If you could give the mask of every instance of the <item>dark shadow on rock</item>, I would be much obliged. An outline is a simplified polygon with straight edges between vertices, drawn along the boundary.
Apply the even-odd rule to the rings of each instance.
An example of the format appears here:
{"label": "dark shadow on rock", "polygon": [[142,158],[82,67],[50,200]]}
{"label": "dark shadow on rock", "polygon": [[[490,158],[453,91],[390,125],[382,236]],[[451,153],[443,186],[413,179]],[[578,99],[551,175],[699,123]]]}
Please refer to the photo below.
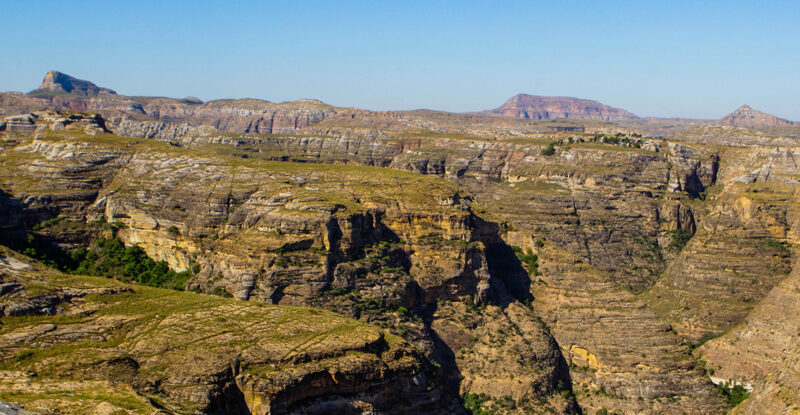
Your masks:
{"label": "dark shadow on rock", "polygon": [[[532,300],[532,296],[530,292],[531,280],[527,272],[511,247],[503,243],[496,243],[487,246],[486,253],[488,267],[492,277],[501,281],[505,289],[505,294],[510,295],[513,299],[524,303]],[[497,294],[498,300],[504,297],[502,292]],[[507,305],[507,299],[499,305]]]}
{"label": "dark shadow on rock", "polygon": [[477,231],[472,237],[482,242],[486,247],[486,256],[488,268],[493,280],[501,282],[501,284],[494,284],[493,288],[495,298],[492,300],[502,307],[514,301],[527,302],[533,300],[530,292],[531,282],[529,274],[512,248],[501,237],[499,231],[500,227],[497,223],[485,221],[478,217],[474,217]]}
{"label": "dark shadow on rock", "polygon": [[246,403],[245,397],[232,377],[221,385],[218,390],[213,391],[210,404],[205,411],[210,415],[250,415],[251,413]]}
{"label": "dark shadow on rock", "polygon": [[573,386],[568,364],[562,354],[558,352],[556,367],[553,379],[554,379],[554,383],[553,387],[556,392],[568,397],[569,402],[569,406],[567,409],[567,413],[578,414],[582,414],[583,412],[574,397],[575,397]]}
{"label": "dark shadow on rock", "polygon": [[436,375],[438,379],[444,388],[443,393],[450,396],[457,397],[459,402],[463,403],[460,398],[460,384],[463,377],[457,366],[455,355],[453,351],[430,326],[426,321],[426,329],[428,332],[428,336],[433,342],[433,350],[431,359],[439,365]]}

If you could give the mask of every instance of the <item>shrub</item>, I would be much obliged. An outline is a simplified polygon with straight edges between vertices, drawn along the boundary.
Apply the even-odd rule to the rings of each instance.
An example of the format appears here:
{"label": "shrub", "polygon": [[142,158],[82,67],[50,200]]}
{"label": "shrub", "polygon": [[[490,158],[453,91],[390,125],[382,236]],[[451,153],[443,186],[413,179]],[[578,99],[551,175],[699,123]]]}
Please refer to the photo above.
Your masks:
{"label": "shrub", "polygon": [[169,268],[165,261],[155,261],[147,256],[143,249],[137,246],[125,247],[119,239],[98,239],[91,245],[89,249],[79,248],[71,252],[71,257],[73,261],[77,262],[77,266],[71,271],[75,273],[107,277],[154,287],[162,287],[183,290],[187,281],[192,276],[191,271],[176,272]]}
{"label": "shrub", "polygon": [[484,394],[466,393],[468,394],[463,395],[464,407],[467,411],[467,413],[474,415],[481,415],[488,414],[488,412],[482,408],[483,403],[491,399],[488,395]]}
{"label": "shrub", "polygon": [[288,262],[282,257],[276,258],[275,265],[281,268],[288,268]]}
{"label": "shrub", "polygon": [[555,154],[555,150],[556,151],[553,143],[549,143],[547,147],[541,150],[541,155],[548,156]]}
{"label": "shrub", "polygon": [[710,333],[712,332],[706,332],[708,333],[704,333],[702,337],[696,342],[692,344],[691,343],[691,348],[696,349],[694,348],[698,348],[710,340],[720,336],[720,334]]}
{"label": "shrub", "polygon": [[523,263],[529,275],[541,275],[538,269],[538,256],[528,249],[523,253],[521,248],[517,246],[512,246],[512,249],[517,257],[521,263]]}
{"label": "shrub", "polygon": [[689,239],[693,236],[681,228],[677,230],[672,232],[672,238],[670,243],[667,248],[672,251],[678,251],[682,250],[684,246],[688,243]]}
{"label": "shrub", "polygon": [[732,406],[736,406],[746,399],[749,395],[749,392],[745,389],[743,385],[734,383],[725,382],[717,385],[717,387],[725,397],[728,403]]}
{"label": "shrub", "polygon": [[351,288],[344,287],[346,288],[340,288],[330,289],[322,292],[322,295],[331,296],[339,296],[347,294],[351,292]]}
{"label": "shrub", "polygon": [[55,225],[62,221],[64,219],[61,217],[56,217],[49,219],[39,223],[33,226],[33,230],[36,231]]}
{"label": "shrub", "polygon": [[218,286],[213,289],[211,293],[215,295],[227,298],[231,298],[234,296],[223,287],[219,286]]}

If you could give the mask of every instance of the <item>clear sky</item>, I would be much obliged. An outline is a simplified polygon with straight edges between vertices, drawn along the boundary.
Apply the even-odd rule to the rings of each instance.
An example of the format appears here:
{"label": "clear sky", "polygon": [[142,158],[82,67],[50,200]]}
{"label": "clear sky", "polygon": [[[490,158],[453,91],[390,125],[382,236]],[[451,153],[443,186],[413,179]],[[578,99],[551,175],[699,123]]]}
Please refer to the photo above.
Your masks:
{"label": "clear sky", "polygon": [[276,101],[316,98],[335,105],[381,110],[427,108],[451,111],[474,111],[496,107],[516,93],[583,97],[620,107],[642,116],[720,117],[743,104],[792,120],[800,120],[800,1],[518,1],[243,1],[36,1],[0,0],[0,90],[28,91],[37,87],[46,71],[56,69],[127,95],[195,96],[202,99],[252,97]]}

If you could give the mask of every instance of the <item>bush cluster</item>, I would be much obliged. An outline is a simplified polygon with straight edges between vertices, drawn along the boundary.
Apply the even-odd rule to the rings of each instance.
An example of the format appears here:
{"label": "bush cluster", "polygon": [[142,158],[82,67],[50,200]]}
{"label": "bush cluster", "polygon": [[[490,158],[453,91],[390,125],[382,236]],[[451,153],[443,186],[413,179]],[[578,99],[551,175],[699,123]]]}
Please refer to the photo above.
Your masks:
{"label": "bush cluster", "polygon": [[536,276],[541,275],[538,268],[539,267],[538,260],[538,255],[534,254],[531,249],[528,249],[523,252],[521,248],[517,246],[512,246],[512,249],[519,260],[525,267],[527,271],[529,276]]}
{"label": "bush cluster", "polygon": [[144,285],[156,287],[162,287],[183,290],[187,281],[192,275],[191,271],[176,272],[170,269],[166,261],[156,261],[148,257],[142,248],[138,246],[125,247],[121,241],[115,238],[111,239],[102,238],[97,240],[87,249],[82,247],[72,251],[70,255],[73,262],[78,265],[71,271],[75,273],[116,278],[125,282],[133,282]]}

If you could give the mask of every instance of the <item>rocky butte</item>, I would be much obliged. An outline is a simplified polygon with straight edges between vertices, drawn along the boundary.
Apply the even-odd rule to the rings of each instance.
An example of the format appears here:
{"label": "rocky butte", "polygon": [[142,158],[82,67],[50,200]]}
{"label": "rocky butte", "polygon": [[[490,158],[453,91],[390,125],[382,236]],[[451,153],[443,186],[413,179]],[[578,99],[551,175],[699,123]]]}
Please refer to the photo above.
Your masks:
{"label": "rocky butte", "polygon": [[93,83],[88,81],[78,79],[66,74],[56,71],[51,71],[46,74],[42,83],[39,88],[31,92],[30,95],[61,94],[70,94],[86,96],[95,96],[99,94],[117,94],[113,90],[99,87]]}
{"label": "rocky butte", "polygon": [[508,100],[501,106],[492,110],[484,111],[485,114],[509,117],[517,117],[536,120],[557,119],[589,119],[611,121],[631,120],[638,118],[629,112],[622,109],[616,108],[594,101],[584,99],[565,97],[538,96],[523,94],[518,94]]}
{"label": "rocky butte", "polygon": [[798,144],[792,125],[730,126],[717,121],[644,119],[591,101],[519,97],[509,101],[522,112],[459,114],[423,110],[380,112],[332,106],[313,100],[279,103],[250,99],[208,101],[119,95],[71,77],[47,74],[44,88],[28,94],[0,93],[0,408],[14,413],[393,414],[726,414],[792,413],[800,410],[800,322],[795,318],[800,296],[796,249],[800,239]]}
{"label": "rocky butte", "polygon": [[777,127],[799,125],[797,123],[755,110],[747,105],[743,105],[735,111],[720,119],[721,124],[738,127],[751,128]]}

